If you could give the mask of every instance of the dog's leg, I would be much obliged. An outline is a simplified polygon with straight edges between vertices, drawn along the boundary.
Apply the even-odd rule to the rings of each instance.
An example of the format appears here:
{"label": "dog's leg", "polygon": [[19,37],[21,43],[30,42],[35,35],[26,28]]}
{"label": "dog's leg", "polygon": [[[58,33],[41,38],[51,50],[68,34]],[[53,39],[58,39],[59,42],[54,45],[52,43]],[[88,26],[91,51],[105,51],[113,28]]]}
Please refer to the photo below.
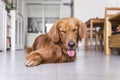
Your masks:
{"label": "dog's leg", "polygon": [[42,56],[37,52],[32,52],[28,54],[27,54],[26,58],[25,65],[29,67],[35,66],[40,64],[43,60]]}

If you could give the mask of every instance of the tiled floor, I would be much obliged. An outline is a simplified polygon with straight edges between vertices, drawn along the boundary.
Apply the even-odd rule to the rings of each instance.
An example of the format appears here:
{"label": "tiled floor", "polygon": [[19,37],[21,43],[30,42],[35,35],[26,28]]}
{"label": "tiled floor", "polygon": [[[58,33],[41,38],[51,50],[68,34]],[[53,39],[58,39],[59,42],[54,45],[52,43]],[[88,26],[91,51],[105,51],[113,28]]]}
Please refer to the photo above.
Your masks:
{"label": "tiled floor", "polygon": [[25,57],[25,53],[23,50],[14,52],[6,52],[8,53],[1,52],[0,55],[0,80],[120,80],[120,56],[116,55],[109,56],[105,56],[102,51],[97,52],[93,51],[92,52],[88,51],[85,52],[84,50],[80,49],[79,50],[77,56],[77,60],[74,62],[67,63],[51,64],[44,64],[34,67],[27,67],[24,65]]}

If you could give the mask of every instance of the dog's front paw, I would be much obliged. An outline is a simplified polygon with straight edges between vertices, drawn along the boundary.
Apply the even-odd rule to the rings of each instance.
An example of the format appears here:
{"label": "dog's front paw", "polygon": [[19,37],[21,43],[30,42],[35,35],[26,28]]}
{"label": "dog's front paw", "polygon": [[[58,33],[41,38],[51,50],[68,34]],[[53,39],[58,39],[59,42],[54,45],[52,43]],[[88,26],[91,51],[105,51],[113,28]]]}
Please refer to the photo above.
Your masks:
{"label": "dog's front paw", "polygon": [[31,67],[38,65],[38,64],[36,61],[32,60],[26,60],[25,63],[26,66]]}
{"label": "dog's front paw", "polygon": [[25,65],[29,67],[31,67],[36,66],[40,64],[42,60],[41,56],[38,54],[34,54],[36,53],[32,54],[31,54],[26,57]]}

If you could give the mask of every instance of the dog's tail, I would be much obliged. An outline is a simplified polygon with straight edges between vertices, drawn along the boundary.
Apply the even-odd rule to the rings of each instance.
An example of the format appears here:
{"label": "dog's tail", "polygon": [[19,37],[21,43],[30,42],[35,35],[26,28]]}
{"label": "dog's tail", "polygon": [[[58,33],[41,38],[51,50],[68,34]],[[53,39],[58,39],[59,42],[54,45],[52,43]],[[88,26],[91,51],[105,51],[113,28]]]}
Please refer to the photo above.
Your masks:
{"label": "dog's tail", "polygon": [[33,51],[33,48],[32,47],[28,47],[27,49],[26,47],[26,53],[28,54]]}

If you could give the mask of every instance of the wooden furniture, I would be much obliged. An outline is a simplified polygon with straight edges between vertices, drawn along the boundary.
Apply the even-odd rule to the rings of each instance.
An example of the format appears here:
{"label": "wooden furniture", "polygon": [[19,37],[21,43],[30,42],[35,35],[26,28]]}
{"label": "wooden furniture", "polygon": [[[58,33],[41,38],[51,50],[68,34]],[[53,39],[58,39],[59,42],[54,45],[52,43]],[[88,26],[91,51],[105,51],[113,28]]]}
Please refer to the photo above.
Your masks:
{"label": "wooden furniture", "polygon": [[95,35],[96,39],[96,45],[98,42],[98,36],[100,33],[95,31],[97,30],[94,28],[99,27],[103,28],[104,24],[104,19],[102,18],[93,18],[89,19],[86,23],[87,27],[87,32],[90,32],[86,34],[85,45],[85,50],[88,46],[88,40],[87,40],[89,36],[90,40],[90,50],[92,50],[93,46],[93,38]]}
{"label": "wooden furniture", "polygon": [[118,35],[111,35],[109,38],[109,47],[111,48],[115,47],[113,48],[120,48],[120,34],[116,34]]}
{"label": "wooden furniture", "polygon": [[[119,8],[115,7],[106,7],[105,10],[105,15],[104,28],[104,45],[105,43],[104,50],[106,55],[110,55],[111,53],[111,48],[109,47],[118,47],[116,46],[120,43],[116,44],[118,43],[114,43],[118,41],[119,43],[118,39],[119,41],[118,37],[119,39],[118,35],[111,36],[112,32],[112,25],[114,25],[119,24],[120,20],[120,15],[119,17],[120,13],[117,12],[120,11],[120,8],[118,7]],[[116,12],[119,14],[114,13]]]}

